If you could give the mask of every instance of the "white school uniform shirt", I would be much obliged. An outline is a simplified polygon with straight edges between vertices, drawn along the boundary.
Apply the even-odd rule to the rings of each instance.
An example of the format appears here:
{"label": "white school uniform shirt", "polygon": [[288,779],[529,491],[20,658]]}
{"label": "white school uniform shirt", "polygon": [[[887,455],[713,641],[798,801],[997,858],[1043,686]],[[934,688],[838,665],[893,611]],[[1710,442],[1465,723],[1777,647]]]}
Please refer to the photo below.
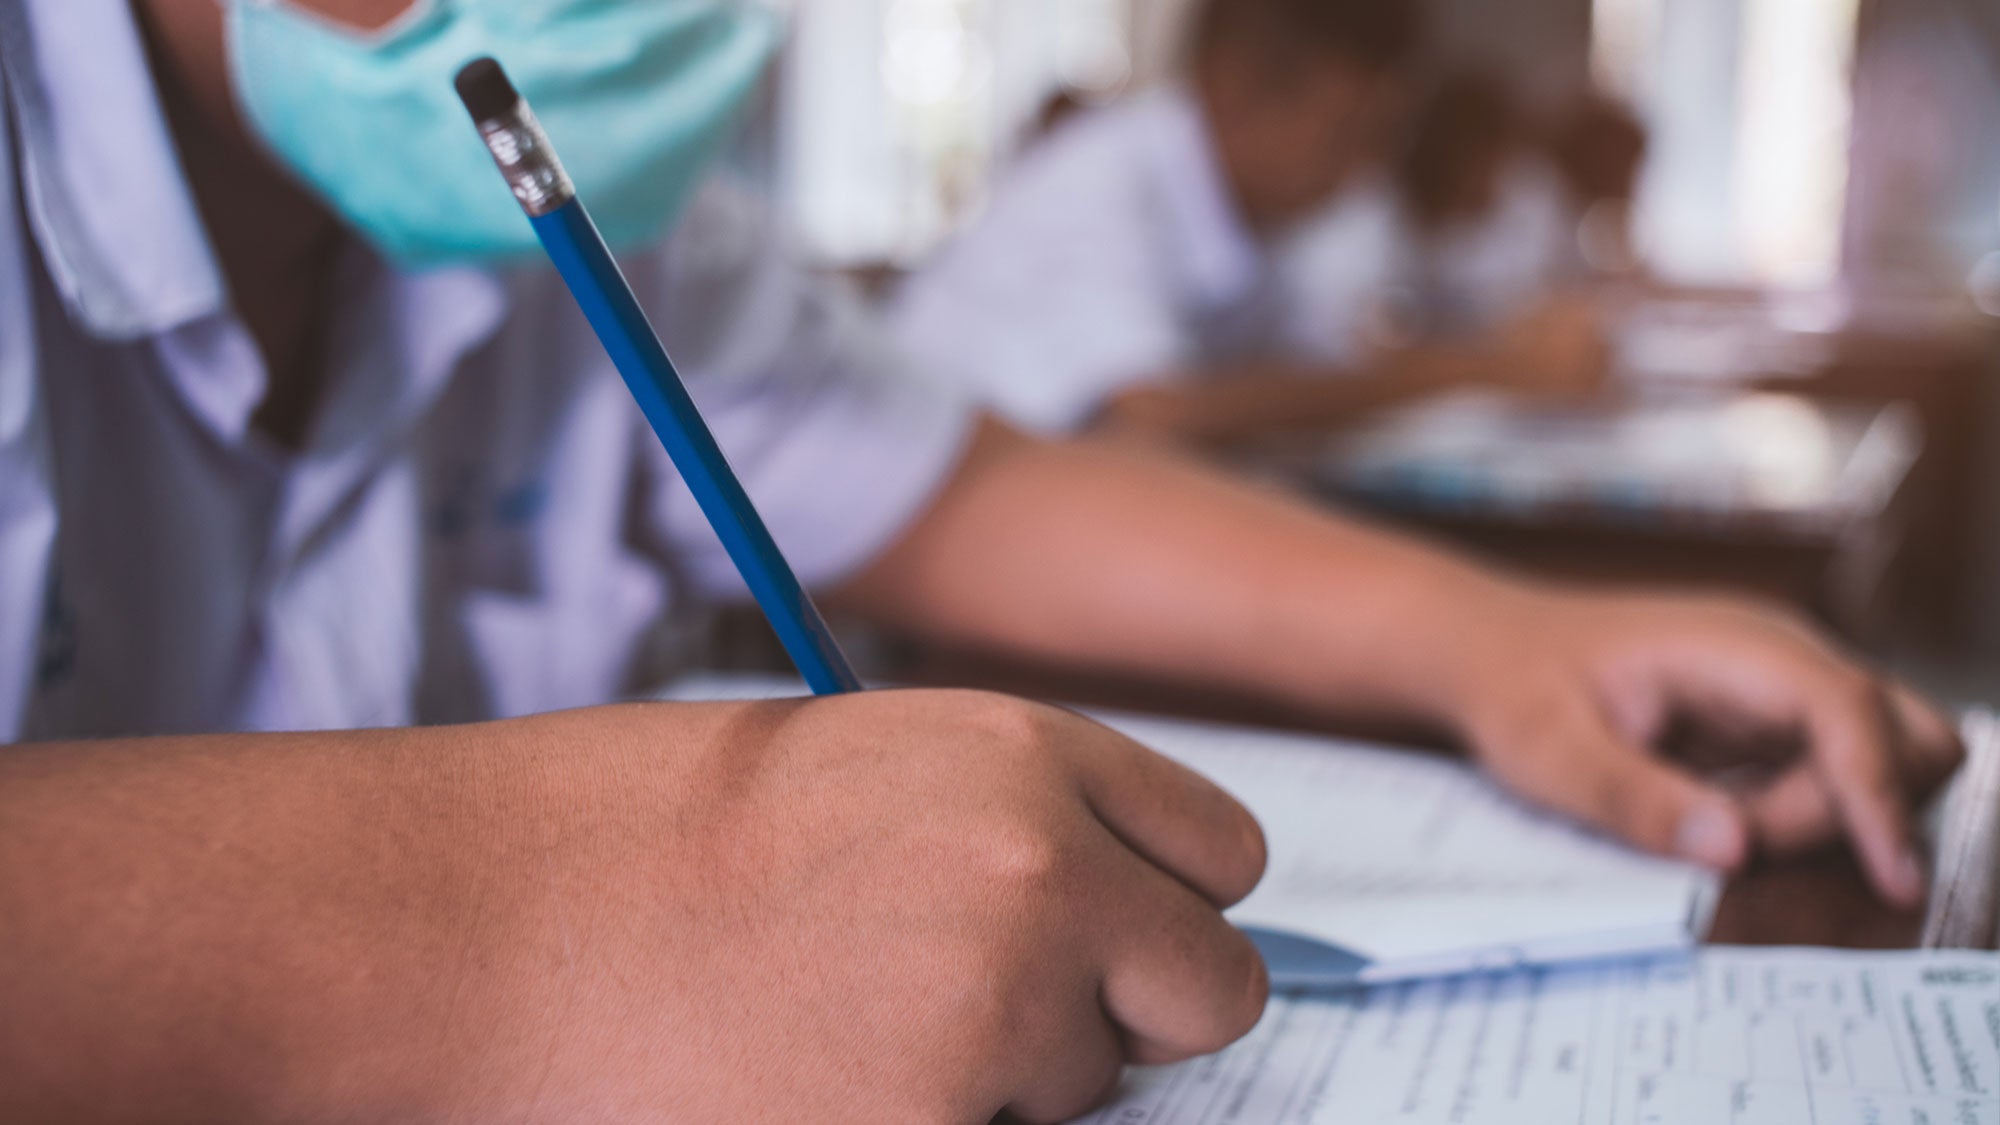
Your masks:
{"label": "white school uniform shirt", "polygon": [[1290,228],[1275,254],[1279,291],[1284,310],[1280,320],[1281,342],[1288,354],[1343,370],[1358,370],[1384,341],[1384,326],[1395,304],[1404,252],[1403,232],[1393,189],[1380,174],[1370,174],[1356,181],[1318,211]]}
{"label": "white school uniform shirt", "polygon": [[1043,432],[1066,432],[1085,424],[1107,399],[1128,387],[1265,350],[1274,309],[1268,256],[1235,207],[1197,99],[1186,89],[1168,87],[1082,114],[1027,151],[999,181],[984,213],[903,286],[890,311],[896,338],[929,371],[951,377],[1021,425]]}
{"label": "white school uniform shirt", "polygon": [[1487,332],[1530,310],[1554,289],[1580,272],[1575,223],[1553,171],[1538,163],[1523,160],[1504,171],[1495,204],[1487,215],[1427,237],[1407,233],[1402,285],[1415,304],[1420,327],[1445,336]]}
{"label": "white school uniform shirt", "polygon": [[[340,269],[327,382],[302,450],[284,451],[249,426],[267,375],[244,325],[234,313],[179,168],[125,0],[0,0],[0,679],[0,736],[7,740],[229,730],[329,729],[508,716],[612,700],[627,690],[650,637],[670,613],[741,592],[732,567],[557,279],[548,270],[400,272],[357,248]],[[669,244],[624,263],[729,454],[805,581],[824,584],[852,572],[893,540],[946,476],[968,432],[968,406],[934,384],[911,378],[851,307],[804,280],[757,203],[714,183],[696,198]]]}
{"label": "white school uniform shirt", "polygon": [[1552,172],[1525,161],[1505,171],[1494,208],[1485,216],[1429,237],[1416,233],[1398,203],[1393,185],[1382,175],[1368,177],[1288,234],[1278,258],[1287,310],[1282,320],[1293,351],[1333,363],[1359,362],[1370,349],[1371,336],[1461,336],[1489,331],[1528,311],[1553,288],[1578,272],[1573,225]]}

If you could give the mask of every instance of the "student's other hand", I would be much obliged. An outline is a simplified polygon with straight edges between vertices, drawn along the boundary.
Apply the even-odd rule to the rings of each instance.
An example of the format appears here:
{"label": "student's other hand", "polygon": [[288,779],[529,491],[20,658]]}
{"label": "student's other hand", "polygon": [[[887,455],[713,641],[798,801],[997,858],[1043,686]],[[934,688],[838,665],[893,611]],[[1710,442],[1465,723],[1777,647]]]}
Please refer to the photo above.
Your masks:
{"label": "student's other hand", "polygon": [[[1496,610],[1492,628],[1480,630],[1483,689],[1465,711],[1464,727],[1480,758],[1504,782],[1523,795],[1647,849],[1731,871],[1760,850],[1780,856],[1850,839],[1876,889],[1893,904],[1916,905],[1926,893],[1925,867],[1915,844],[1911,811],[1955,771],[1964,754],[1952,725],[1907,688],[1860,667],[1798,621],[1760,606],[1718,598],[1538,594]],[[1702,773],[1659,752],[1669,744],[1703,747]],[[1733,766],[1736,784],[1706,779]]]}
{"label": "student's other hand", "polygon": [[1268,993],[1262,960],[1218,910],[1250,891],[1264,865],[1261,831],[1242,807],[1202,779],[1095,724],[1057,710],[971,693],[879,693],[808,702],[620,707],[448,730],[14,749],[0,767],[0,990],[9,1010],[0,1032],[0,1099],[30,1120],[362,1119],[985,1122],[1004,1109],[1032,1122],[1069,1119],[1107,1095],[1123,1063],[1175,1060],[1221,1048],[1254,1026]]}

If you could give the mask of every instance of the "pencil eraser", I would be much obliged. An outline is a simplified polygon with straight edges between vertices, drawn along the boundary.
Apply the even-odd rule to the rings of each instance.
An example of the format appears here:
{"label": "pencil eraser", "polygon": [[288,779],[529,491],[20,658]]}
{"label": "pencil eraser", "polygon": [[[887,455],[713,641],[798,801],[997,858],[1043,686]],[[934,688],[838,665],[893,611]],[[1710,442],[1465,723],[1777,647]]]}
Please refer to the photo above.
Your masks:
{"label": "pencil eraser", "polygon": [[456,91],[476,123],[491,120],[511,112],[521,100],[518,93],[499,63],[491,57],[481,57],[465,65],[458,73],[455,80]]}

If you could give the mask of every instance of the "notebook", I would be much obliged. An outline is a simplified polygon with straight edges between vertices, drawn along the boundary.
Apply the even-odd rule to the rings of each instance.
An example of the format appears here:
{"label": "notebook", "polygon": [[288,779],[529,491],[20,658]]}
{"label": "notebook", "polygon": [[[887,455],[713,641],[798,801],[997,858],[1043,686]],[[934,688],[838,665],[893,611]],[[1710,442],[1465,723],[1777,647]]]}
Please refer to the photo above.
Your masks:
{"label": "notebook", "polygon": [[1110,714],[1096,716],[1132,738],[1202,773],[1243,802],[1264,826],[1271,860],[1263,883],[1228,916],[1257,939],[1279,988],[1371,983],[1686,950],[1704,937],[1721,890],[1718,878],[1689,864],[1646,856],[1524,806],[1466,763],[1413,752],[1323,737]]}
{"label": "notebook", "polygon": [[[1267,876],[1255,892],[1228,915],[1259,944],[1277,987],[1332,987],[1681,951],[1705,935],[1720,891],[1718,879],[1691,865],[1645,856],[1521,805],[1464,762],[1344,740],[1119,714],[1094,714],[1095,718],[1214,780],[1244,803],[1262,823],[1271,855]],[[804,694],[798,682],[771,678],[713,677],[683,681],[668,694],[677,699],[774,698]]]}

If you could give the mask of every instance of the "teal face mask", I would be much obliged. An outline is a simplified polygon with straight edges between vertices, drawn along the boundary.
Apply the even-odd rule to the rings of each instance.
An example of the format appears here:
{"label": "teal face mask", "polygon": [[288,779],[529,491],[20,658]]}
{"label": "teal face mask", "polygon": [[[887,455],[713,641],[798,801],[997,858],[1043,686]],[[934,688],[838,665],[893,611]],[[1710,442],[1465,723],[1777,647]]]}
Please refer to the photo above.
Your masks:
{"label": "teal face mask", "polygon": [[538,253],[537,241],[475,132],[467,128],[452,82],[460,65],[489,54],[501,62],[563,153],[565,164],[611,246],[625,249],[665,236],[760,78],[778,37],[776,16],[723,0],[417,0],[414,9],[377,34],[352,33],[277,0],[224,0],[235,88],[245,114],[262,140],[375,246],[404,265],[421,266],[501,260]]}

